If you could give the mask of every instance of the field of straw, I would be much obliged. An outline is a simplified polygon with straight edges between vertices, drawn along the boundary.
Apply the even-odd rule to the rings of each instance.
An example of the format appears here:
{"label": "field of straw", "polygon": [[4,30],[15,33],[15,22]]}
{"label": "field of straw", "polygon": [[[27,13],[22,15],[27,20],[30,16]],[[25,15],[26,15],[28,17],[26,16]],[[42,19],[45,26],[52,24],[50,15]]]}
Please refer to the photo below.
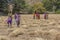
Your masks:
{"label": "field of straw", "polygon": [[8,27],[5,20],[7,19],[7,16],[0,16],[0,40],[60,40],[60,14],[48,14],[48,19],[46,21],[43,17],[43,14],[39,15],[42,17],[39,19],[33,19],[33,15],[29,15],[28,14],[24,15],[21,15],[21,16],[20,20],[21,18],[20,23],[20,27],[17,27],[15,24],[14,18],[13,20],[13,24],[11,28],[8,28]]}

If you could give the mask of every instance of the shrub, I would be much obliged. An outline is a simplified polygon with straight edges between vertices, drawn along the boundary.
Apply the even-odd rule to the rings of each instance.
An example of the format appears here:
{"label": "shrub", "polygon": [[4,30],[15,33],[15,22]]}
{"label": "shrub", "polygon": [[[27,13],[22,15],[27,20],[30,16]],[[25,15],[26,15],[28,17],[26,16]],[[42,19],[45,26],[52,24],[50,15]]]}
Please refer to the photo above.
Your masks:
{"label": "shrub", "polygon": [[60,14],[60,9],[56,11],[56,14]]}

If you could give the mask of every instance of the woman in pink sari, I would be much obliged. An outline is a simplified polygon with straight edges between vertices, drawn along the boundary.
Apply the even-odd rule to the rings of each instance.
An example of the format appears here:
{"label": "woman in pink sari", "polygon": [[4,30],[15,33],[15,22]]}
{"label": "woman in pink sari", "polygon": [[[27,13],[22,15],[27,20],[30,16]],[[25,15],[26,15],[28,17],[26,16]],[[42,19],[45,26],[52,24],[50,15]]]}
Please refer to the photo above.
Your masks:
{"label": "woman in pink sari", "polygon": [[40,19],[40,15],[37,11],[36,13],[36,18],[39,19]]}

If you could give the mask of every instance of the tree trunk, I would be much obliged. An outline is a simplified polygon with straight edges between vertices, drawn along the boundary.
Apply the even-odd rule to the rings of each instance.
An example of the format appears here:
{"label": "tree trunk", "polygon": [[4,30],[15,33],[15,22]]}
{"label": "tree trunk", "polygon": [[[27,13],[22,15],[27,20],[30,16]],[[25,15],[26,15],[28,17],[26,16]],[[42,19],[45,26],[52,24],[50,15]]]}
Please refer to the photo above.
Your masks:
{"label": "tree trunk", "polygon": [[9,4],[8,7],[8,11],[10,12],[7,14],[12,16],[13,6],[13,5],[14,4]]}

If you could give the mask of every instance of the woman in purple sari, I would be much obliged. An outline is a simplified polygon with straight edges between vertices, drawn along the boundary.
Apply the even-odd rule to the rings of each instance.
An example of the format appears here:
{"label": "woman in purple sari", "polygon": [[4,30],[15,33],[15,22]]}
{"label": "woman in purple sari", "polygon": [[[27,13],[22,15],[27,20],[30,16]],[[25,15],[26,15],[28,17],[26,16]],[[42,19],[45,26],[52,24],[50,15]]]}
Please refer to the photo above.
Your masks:
{"label": "woman in purple sari", "polygon": [[44,15],[44,19],[48,19],[48,15],[45,11]]}
{"label": "woman in purple sari", "polygon": [[10,27],[11,26],[12,28],[12,17],[10,15],[7,20],[8,27]]}
{"label": "woman in purple sari", "polygon": [[15,13],[15,17],[14,15],[15,19],[16,22],[18,28],[20,24],[20,15]]}

